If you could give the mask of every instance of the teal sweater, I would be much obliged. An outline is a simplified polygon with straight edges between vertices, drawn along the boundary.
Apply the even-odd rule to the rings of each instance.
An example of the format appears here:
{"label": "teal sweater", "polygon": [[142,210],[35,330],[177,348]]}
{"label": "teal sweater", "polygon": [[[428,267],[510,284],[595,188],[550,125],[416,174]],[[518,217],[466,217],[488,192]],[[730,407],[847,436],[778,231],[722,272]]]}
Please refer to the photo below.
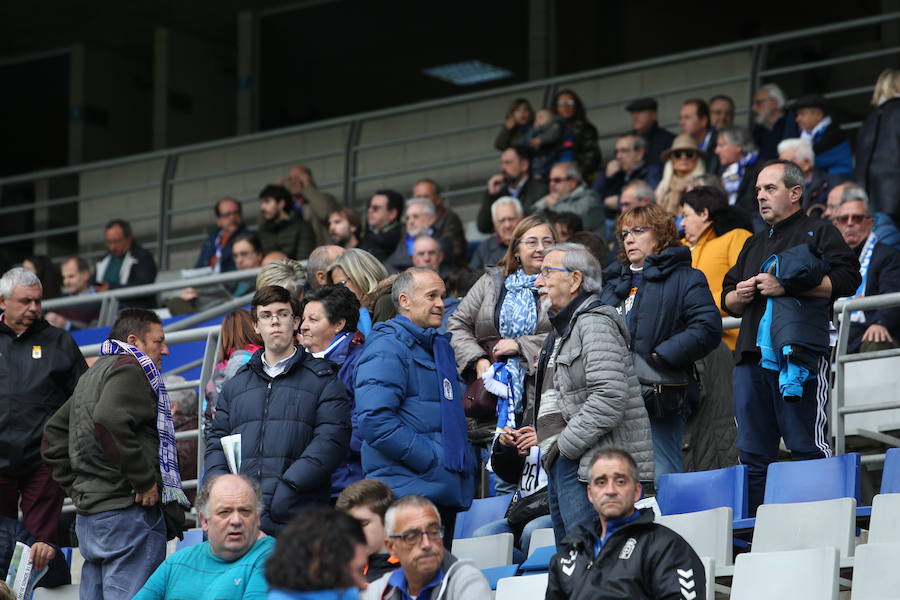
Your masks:
{"label": "teal sweater", "polygon": [[267,593],[267,585],[264,575],[265,561],[274,549],[275,538],[265,537],[258,540],[244,556],[233,562],[224,561],[211,553],[209,542],[204,542],[175,553],[159,566],[133,600],[265,600]]}

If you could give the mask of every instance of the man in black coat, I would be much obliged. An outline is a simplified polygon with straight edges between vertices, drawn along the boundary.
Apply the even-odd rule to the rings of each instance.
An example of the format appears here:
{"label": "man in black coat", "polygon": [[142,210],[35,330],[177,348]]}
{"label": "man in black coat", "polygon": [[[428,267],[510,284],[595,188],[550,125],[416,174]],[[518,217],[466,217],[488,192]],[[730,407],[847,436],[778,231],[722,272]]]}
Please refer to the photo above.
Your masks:
{"label": "man in black coat", "polygon": [[[156,280],[157,268],[153,256],[134,239],[130,223],[120,219],[114,219],[106,225],[104,236],[107,252],[96,265],[95,274],[97,282],[95,287],[99,291],[150,284]],[[152,308],[157,305],[155,294],[153,295],[124,298],[119,301],[120,307],[133,307]]]}
{"label": "man in black coat", "polygon": [[719,174],[721,167],[715,152],[717,145],[717,131],[712,127],[709,107],[703,99],[694,98],[685,101],[680,109],[679,124],[681,133],[689,135],[693,138],[699,149],[705,152],[707,157],[705,165],[707,173]]}
{"label": "man in black coat", "polygon": [[530,158],[526,149],[511,146],[500,155],[500,173],[491,176],[487,183],[487,189],[482,199],[482,203],[477,216],[477,225],[479,232],[486,234],[495,232],[491,210],[491,204],[498,199],[505,196],[509,196],[518,199],[521,203],[524,215],[529,215],[532,211],[533,204],[545,196],[548,191],[547,183],[533,178],[530,173]]}
{"label": "man in black coat", "polygon": [[24,525],[40,542],[54,541],[64,496],[63,491],[51,476],[50,470],[41,459],[40,449],[44,426],[49,418],[71,395],[79,378],[88,368],[76,343],[66,331],[49,325],[41,316],[42,285],[36,275],[19,266],[5,273],[0,280],[0,385],[0,514],[14,519],[18,518],[20,499]]}
{"label": "man in black coat", "polygon": [[[886,244],[879,242],[873,232],[874,220],[866,203],[860,200],[849,200],[840,204],[833,219],[844,240],[859,258],[862,282],[853,297],[863,297],[896,292],[900,291],[900,252]],[[900,338],[900,307],[892,307],[851,313],[850,333],[848,352],[852,353],[894,348]]]}
{"label": "man in black coat", "polygon": [[657,121],[658,102],[653,98],[640,98],[632,101],[626,106],[626,110],[630,113],[633,129],[632,133],[643,137],[646,142],[645,160],[649,163],[661,164],[661,154],[670,148],[675,137],[673,133],[660,127]]}
{"label": "man in black coat", "polygon": [[654,599],[693,598],[705,590],[705,571],[699,556],[681,536],[665,526],[654,523],[654,512],[650,509],[637,510],[634,505],[640,498],[642,493],[637,464],[629,453],[621,449],[609,448],[597,452],[592,460],[587,494],[598,515],[598,519],[581,523],[559,543],[559,552],[551,559],[546,600],[597,600],[627,598],[650,598]]}
{"label": "man in black coat", "polygon": [[796,115],[793,110],[785,108],[785,97],[778,84],[770,83],[759,88],[754,95],[751,108],[754,115],[755,123],[752,130],[752,135],[760,154],[760,159],[764,161],[774,159],[779,157],[778,145],[782,140],[799,137],[800,132],[795,119]]}
{"label": "man in black coat", "polygon": [[350,404],[334,363],[313,356],[294,344],[294,336],[300,322],[299,305],[287,289],[277,286],[265,286],[256,292],[251,303],[251,316],[264,345],[236,375],[226,383],[219,398],[206,446],[206,476],[228,473],[230,468],[221,439],[240,433],[241,461],[239,472],[259,480],[263,493],[262,530],[273,536],[299,511],[314,504],[328,504],[332,473],[345,458],[350,442]]}
{"label": "man in black coat", "polygon": [[401,221],[404,205],[403,197],[400,193],[389,189],[382,189],[375,192],[369,200],[367,207],[367,214],[365,226],[360,237],[359,248],[368,251],[380,261],[384,262],[391,254],[397,246],[402,235],[403,225]]}

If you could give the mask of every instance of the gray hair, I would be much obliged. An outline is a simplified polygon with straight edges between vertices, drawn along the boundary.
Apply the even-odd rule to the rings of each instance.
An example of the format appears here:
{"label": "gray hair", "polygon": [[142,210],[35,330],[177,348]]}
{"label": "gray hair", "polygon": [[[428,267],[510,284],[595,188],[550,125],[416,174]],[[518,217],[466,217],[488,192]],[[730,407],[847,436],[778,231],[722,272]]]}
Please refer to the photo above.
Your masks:
{"label": "gray hair", "polygon": [[504,196],[499,198],[492,203],[490,208],[492,221],[496,219],[496,210],[503,206],[510,205],[514,207],[519,215],[524,215],[522,204],[518,199],[511,196]]}
{"label": "gray hair", "polygon": [[689,182],[689,186],[692,188],[707,186],[705,187],[712,187],[721,191],[725,191],[721,178],[711,173],[705,173],[693,177]]}
{"label": "gray hair", "polygon": [[562,260],[563,267],[570,271],[576,271],[581,273],[583,277],[583,282],[580,290],[589,293],[599,292],[602,288],[602,267],[586,246],[575,243],[567,242],[552,245],[545,249],[544,253],[546,257],[550,252],[559,251],[564,253]]}
{"label": "gray hair", "polygon": [[812,144],[808,141],[801,138],[787,138],[778,143],[777,150],[779,155],[792,149],[797,160],[807,159],[811,164],[815,162],[815,153]]}
{"label": "gray hair", "polygon": [[257,290],[270,285],[276,285],[284,288],[293,293],[298,292],[303,289],[306,282],[306,275],[302,265],[299,261],[288,258],[281,258],[273,261],[263,267],[257,276],[256,285]]}
{"label": "gray hair", "polygon": [[165,374],[163,378],[168,394],[173,413],[195,417],[197,413],[197,393],[196,388],[171,390],[175,385],[184,383],[188,380],[179,375]]}
{"label": "gray hair", "polygon": [[419,204],[425,207],[426,213],[432,216],[436,216],[436,210],[434,204],[430,201],[426,199],[414,197],[406,200],[405,205],[405,209],[407,209],[411,206]]}
{"label": "gray hair", "polygon": [[718,134],[724,136],[729,143],[740,148],[745,154],[750,153],[756,150],[756,145],[747,130],[742,127],[734,125],[723,127]]}
{"label": "gray hair", "polygon": [[785,97],[783,92],[777,84],[773,83],[769,83],[762,86],[758,89],[767,91],[770,95],[775,101],[778,108],[782,108],[785,104]]}
{"label": "gray hair", "polygon": [[419,495],[407,495],[394,501],[386,511],[384,520],[385,532],[388,537],[396,535],[395,528],[396,515],[401,510],[408,507],[421,508],[431,508],[437,517],[439,525],[441,522],[441,518],[440,513],[434,504],[428,499]]}
{"label": "gray hair", "polygon": [[391,296],[394,307],[399,313],[400,309],[399,298],[401,294],[405,294],[409,296],[414,286],[414,277],[416,273],[435,273],[432,269],[421,267],[411,267],[400,273],[392,285],[391,292]]}
{"label": "gray hair", "polygon": [[574,162],[558,162],[553,165],[553,168],[559,167],[561,166],[565,168],[565,175],[567,178],[574,179],[579,182],[584,182],[583,177],[581,172],[577,166]]}
{"label": "gray hair", "polygon": [[651,186],[642,180],[633,180],[624,186],[623,191],[626,189],[632,189],[636,198],[642,201],[652,202],[656,200],[655,192]]}
{"label": "gray hair", "polygon": [[781,160],[777,160],[771,162],[768,166],[773,166],[779,164],[783,166],[783,174],[782,179],[783,183],[788,190],[794,187],[800,187],[802,192],[805,186],[805,178],[802,171],[799,166],[792,162]]}
{"label": "gray hair", "polygon": [[0,277],[0,296],[6,299],[10,299],[14,292],[15,287],[20,286],[30,287],[33,286],[42,286],[41,282],[37,275],[30,271],[22,267],[14,267],[9,270]]}
{"label": "gray hair", "polygon": [[853,183],[845,183],[841,193],[839,205],[842,205],[849,202],[858,201],[862,202],[865,206],[867,211],[869,211],[869,200],[865,189],[860,185]]}
{"label": "gray hair", "polygon": [[[195,506],[198,514],[202,513],[204,517],[208,519],[210,515],[209,506],[212,490],[218,480],[222,477],[228,476],[230,474],[220,474],[205,477],[196,495],[195,502]],[[254,495],[257,515],[262,513],[263,506],[262,493],[260,485],[255,479],[243,474],[233,475],[243,481],[252,491]]]}

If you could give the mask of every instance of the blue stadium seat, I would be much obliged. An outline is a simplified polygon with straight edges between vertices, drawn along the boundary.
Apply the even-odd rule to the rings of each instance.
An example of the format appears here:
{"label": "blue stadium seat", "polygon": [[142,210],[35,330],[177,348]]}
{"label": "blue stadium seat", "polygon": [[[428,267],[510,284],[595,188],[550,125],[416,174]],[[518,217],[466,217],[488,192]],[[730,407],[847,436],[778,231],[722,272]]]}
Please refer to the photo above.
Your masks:
{"label": "blue stadium seat", "polygon": [[529,575],[538,572],[544,572],[548,571],[550,562],[557,551],[556,546],[545,546],[534,550],[528,557],[525,562],[520,565],[520,570]]}
{"label": "blue stadium seat", "polygon": [[454,531],[454,538],[470,538],[475,530],[486,524],[503,518],[514,494],[503,495],[473,500],[470,509],[464,512],[458,513]]}
{"label": "blue stadium seat", "polygon": [[482,569],[482,573],[489,582],[491,590],[496,590],[497,582],[502,578],[515,576],[520,565],[514,564],[485,569]]}
{"label": "blue stadium seat", "polygon": [[860,504],[860,455],[856,453],[850,453],[834,457],[803,461],[778,462],[769,464],[764,499],[764,504],[806,502],[848,497],[853,498]]}
{"label": "blue stadium seat", "polygon": [[202,543],[204,540],[204,531],[201,529],[189,529],[184,531],[184,540],[178,540],[176,544],[176,552],[189,547]]}
{"label": "blue stadium seat", "polygon": [[887,451],[885,459],[880,490],[881,494],[890,493],[900,493],[900,448],[892,448]]}
{"label": "blue stadium seat", "polygon": [[732,467],[707,471],[665,474],[660,477],[658,492],[656,498],[662,514],[667,515],[702,511],[722,507],[731,507],[734,520],[746,518],[748,511],[748,479],[747,468],[744,464]]}

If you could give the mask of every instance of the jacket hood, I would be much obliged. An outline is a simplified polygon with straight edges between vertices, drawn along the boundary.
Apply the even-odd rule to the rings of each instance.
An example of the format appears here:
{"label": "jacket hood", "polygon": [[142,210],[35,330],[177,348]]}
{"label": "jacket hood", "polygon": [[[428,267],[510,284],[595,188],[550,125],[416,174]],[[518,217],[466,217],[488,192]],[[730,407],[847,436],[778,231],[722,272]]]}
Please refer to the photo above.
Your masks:
{"label": "jacket hood", "polygon": [[430,352],[432,348],[435,336],[441,335],[437,330],[432,328],[426,329],[421,328],[406,317],[401,315],[398,315],[393,318],[385,322],[378,323],[374,326],[372,334],[370,338],[374,337],[378,334],[383,335],[391,335],[395,336],[410,347],[415,344],[419,344]]}
{"label": "jacket hood", "polygon": [[664,249],[661,253],[648,256],[645,262],[643,273],[643,277],[650,281],[666,279],[675,269],[685,266],[691,267],[691,253],[689,248],[682,246]]}
{"label": "jacket hood", "polygon": [[572,329],[572,325],[583,315],[588,313],[605,315],[611,319],[616,325],[626,342],[629,343],[631,337],[626,324],[616,308],[607,304],[602,301],[598,292],[587,297],[576,310],[564,335],[563,340],[567,338]]}

